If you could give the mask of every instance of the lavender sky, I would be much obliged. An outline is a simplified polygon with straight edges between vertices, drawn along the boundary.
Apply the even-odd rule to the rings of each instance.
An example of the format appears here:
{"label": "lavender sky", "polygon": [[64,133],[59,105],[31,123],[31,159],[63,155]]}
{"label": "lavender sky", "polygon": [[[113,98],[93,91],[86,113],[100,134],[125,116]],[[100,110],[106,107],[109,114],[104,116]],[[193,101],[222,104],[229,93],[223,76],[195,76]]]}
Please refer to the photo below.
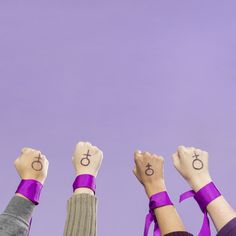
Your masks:
{"label": "lavender sky", "polygon": [[236,206],[235,174],[236,156],[236,129],[235,125],[236,115],[236,25],[236,1],[205,0],[151,1],[129,0],[69,1],[1,0],[0,5],[0,143],[1,150],[0,167],[0,178],[1,194],[0,209],[3,210],[14,193],[19,182],[13,163],[23,146],[28,146],[40,149],[50,161],[49,173],[40,202],[34,213],[31,235],[35,236],[48,235],[62,235],[66,213],[66,201],[71,196],[74,176],[71,158],[75,143],[80,140],[90,141],[104,151],[104,161],[97,180],[97,195],[99,199],[98,214],[98,236],[141,236],[143,232],[144,220],[148,207],[148,200],[141,186],[132,174],[133,162],[133,150],[139,149],[156,153],[165,156],[165,174],[168,191],[178,210],[188,230],[196,234],[200,228],[202,220],[202,214],[194,201],[189,200],[179,206],[178,195],[189,188],[173,167],[170,156],[180,144],[199,147],[210,152],[210,171],[215,183],[232,205]]}

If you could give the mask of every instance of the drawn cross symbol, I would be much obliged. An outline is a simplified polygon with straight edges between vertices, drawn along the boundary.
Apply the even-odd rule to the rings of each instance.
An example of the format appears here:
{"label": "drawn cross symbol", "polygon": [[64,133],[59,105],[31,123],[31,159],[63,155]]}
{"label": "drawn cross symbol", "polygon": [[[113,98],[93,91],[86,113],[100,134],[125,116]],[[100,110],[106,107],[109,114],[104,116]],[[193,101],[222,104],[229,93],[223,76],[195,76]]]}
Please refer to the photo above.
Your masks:
{"label": "drawn cross symbol", "polygon": [[199,159],[197,158],[201,155],[197,155],[195,152],[193,157],[197,159]]}
{"label": "drawn cross symbol", "polygon": [[43,169],[43,165],[40,160],[42,159],[41,155],[40,153],[38,157],[34,157],[38,159],[37,160],[32,162],[31,167],[32,165],[32,168],[36,171],[41,171]]}
{"label": "drawn cross symbol", "polygon": [[154,170],[151,168],[152,164],[151,166],[149,162],[146,166],[147,168],[145,172],[146,175],[148,176],[152,176],[154,174]]}
{"label": "drawn cross symbol", "polygon": [[83,154],[84,157],[85,155],[85,157],[81,159],[80,163],[82,164],[80,165],[87,166],[90,164],[90,159],[88,158],[92,156],[91,155],[89,152],[89,149],[86,154]]}
{"label": "drawn cross symbol", "polygon": [[202,160],[201,160],[197,157],[201,156],[196,154],[196,153],[193,154],[195,155],[191,157],[195,158],[192,163],[193,168],[197,170],[201,170],[203,167],[204,166]]}

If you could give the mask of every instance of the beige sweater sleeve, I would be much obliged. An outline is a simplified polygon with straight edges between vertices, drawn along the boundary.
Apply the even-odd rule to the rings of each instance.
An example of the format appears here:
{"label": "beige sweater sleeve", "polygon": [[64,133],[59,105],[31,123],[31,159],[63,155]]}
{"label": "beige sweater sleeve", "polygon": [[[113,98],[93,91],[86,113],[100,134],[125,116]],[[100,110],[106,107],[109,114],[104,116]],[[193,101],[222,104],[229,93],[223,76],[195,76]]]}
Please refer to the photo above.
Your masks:
{"label": "beige sweater sleeve", "polygon": [[67,205],[67,214],[65,226],[64,231],[64,236],[96,236],[96,217],[97,199],[96,197],[88,194],[76,194],[78,195],[74,195],[68,200]]}

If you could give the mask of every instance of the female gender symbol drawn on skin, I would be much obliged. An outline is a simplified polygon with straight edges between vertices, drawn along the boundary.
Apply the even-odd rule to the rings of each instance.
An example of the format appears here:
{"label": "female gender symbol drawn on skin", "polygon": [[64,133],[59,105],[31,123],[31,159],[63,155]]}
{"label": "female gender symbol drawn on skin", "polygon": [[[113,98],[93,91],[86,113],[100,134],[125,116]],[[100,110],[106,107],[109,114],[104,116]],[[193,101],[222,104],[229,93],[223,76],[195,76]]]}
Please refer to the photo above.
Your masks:
{"label": "female gender symbol drawn on skin", "polygon": [[89,157],[91,157],[91,156],[89,152],[89,151],[88,149],[87,154],[83,154],[84,157],[85,155],[85,157],[81,159],[80,163],[82,164],[80,165],[87,166],[90,164],[90,160]]}
{"label": "female gender symbol drawn on skin", "polygon": [[201,170],[203,167],[204,166],[202,161],[198,158],[200,155],[198,155],[195,153],[193,154],[195,155],[191,157],[195,158],[192,163],[193,168],[196,170]]}
{"label": "female gender symbol drawn on skin", "polygon": [[152,176],[154,174],[154,170],[151,168],[152,164],[151,166],[149,162],[146,167],[148,168],[146,169],[145,174],[148,176]]}
{"label": "female gender symbol drawn on skin", "polygon": [[34,170],[37,171],[41,171],[43,169],[43,165],[40,160],[42,159],[41,154],[39,154],[39,157],[34,157],[38,159],[37,161],[33,161],[31,165]]}

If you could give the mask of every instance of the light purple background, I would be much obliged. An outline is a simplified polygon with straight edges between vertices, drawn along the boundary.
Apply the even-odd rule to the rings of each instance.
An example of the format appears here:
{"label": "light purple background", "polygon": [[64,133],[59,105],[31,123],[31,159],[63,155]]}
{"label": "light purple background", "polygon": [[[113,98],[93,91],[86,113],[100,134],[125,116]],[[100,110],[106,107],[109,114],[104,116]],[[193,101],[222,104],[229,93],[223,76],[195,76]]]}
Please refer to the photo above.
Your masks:
{"label": "light purple background", "polygon": [[[0,105],[1,109],[0,138],[1,155],[0,162],[1,210],[3,210],[16,189],[19,179],[13,166],[13,162],[23,146],[30,146],[42,150],[47,156],[50,162],[50,169],[39,207],[35,209],[31,236],[51,235],[62,235],[66,213],[66,200],[70,197],[72,190],[71,186],[74,176],[71,160],[72,152],[77,141],[87,140],[100,147],[104,153],[104,161],[98,179],[98,189],[97,194],[99,198],[98,219],[98,235],[103,236],[142,236],[145,216],[147,209],[147,200],[142,187],[132,175],[134,149],[148,150],[164,156],[166,183],[172,200],[177,203],[179,194],[189,188],[172,166],[171,155],[179,144],[201,147],[210,153],[210,167],[211,173],[218,186],[232,205],[236,205],[235,194],[236,136],[235,132],[236,108],[235,104],[236,94],[236,26],[235,1],[200,0],[158,1],[121,0],[117,1],[45,1],[18,1],[0,0]],[[199,230],[202,220],[202,214],[192,199],[177,207],[188,229],[195,234]]]}

